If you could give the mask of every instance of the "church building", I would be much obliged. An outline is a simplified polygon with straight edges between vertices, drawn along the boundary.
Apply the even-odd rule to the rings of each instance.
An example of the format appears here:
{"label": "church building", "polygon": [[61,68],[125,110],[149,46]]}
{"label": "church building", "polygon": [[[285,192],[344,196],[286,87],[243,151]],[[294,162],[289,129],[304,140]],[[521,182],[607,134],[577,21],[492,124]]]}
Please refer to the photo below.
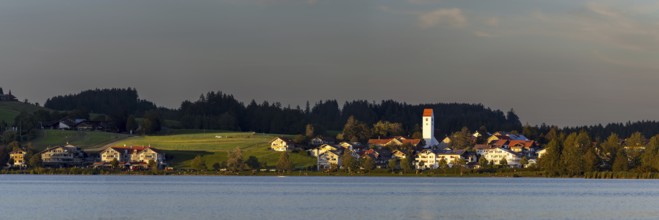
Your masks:
{"label": "church building", "polygon": [[435,137],[434,133],[435,129],[434,122],[434,114],[433,109],[429,108],[425,108],[423,112],[422,121],[423,125],[422,128],[423,138],[425,142],[425,144],[424,148],[428,148],[439,145],[439,143]]}

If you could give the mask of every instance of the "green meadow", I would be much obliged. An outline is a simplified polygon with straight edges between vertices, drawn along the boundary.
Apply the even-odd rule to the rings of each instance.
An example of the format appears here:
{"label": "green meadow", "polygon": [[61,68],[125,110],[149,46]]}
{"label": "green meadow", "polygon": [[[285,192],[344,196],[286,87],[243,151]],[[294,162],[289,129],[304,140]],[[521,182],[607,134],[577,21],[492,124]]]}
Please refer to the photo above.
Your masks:
{"label": "green meadow", "polygon": [[[168,157],[170,164],[178,168],[189,168],[189,161],[197,155],[201,155],[209,169],[215,163],[221,163],[227,160],[228,152],[232,151],[239,147],[243,152],[243,157],[245,161],[249,156],[254,156],[261,162],[265,162],[270,168],[275,166],[281,154],[280,152],[276,152],[269,149],[270,143],[276,136],[271,134],[261,134],[249,132],[221,132],[199,133],[186,133],[180,134],[157,136],[136,136],[127,138],[113,143],[113,145],[124,146],[139,145],[150,146],[163,151]],[[296,167],[306,167],[315,165],[315,158],[307,156],[305,152],[291,153],[290,156]]]}
{"label": "green meadow", "polygon": [[46,110],[46,108],[39,107],[35,105],[31,104],[27,104],[22,102],[0,102],[0,121],[4,121],[7,123],[12,123],[14,122],[14,118],[20,114],[20,112],[26,112],[31,113],[39,110],[42,109]]}
{"label": "green meadow", "polygon": [[81,131],[59,130],[44,130],[39,132],[39,134],[37,138],[31,141],[32,145],[35,149],[42,150],[48,147],[65,145],[67,142],[73,145],[86,149],[92,149],[101,148],[106,145],[129,137],[131,135],[94,131]]}

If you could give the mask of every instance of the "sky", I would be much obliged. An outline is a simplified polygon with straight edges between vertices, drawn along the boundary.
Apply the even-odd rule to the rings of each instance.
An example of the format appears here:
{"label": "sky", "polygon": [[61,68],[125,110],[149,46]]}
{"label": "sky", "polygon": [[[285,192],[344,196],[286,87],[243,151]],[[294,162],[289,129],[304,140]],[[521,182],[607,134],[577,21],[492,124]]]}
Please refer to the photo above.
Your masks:
{"label": "sky", "polygon": [[412,104],[442,102],[481,103],[488,107],[505,111],[513,108],[524,123],[568,126],[643,120],[659,120],[659,61],[659,5],[656,1],[500,0],[477,1],[461,0],[162,0],[32,0],[2,0],[0,4],[0,87],[11,91],[22,100],[44,103],[47,98],[97,88],[137,88],[141,97],[163,106],[177,108],[183,100],[196,100],[200,94],[212,91],[230,93],[243,102],[268,100],[294,106],[325,99],[377,101],[391,99]]}

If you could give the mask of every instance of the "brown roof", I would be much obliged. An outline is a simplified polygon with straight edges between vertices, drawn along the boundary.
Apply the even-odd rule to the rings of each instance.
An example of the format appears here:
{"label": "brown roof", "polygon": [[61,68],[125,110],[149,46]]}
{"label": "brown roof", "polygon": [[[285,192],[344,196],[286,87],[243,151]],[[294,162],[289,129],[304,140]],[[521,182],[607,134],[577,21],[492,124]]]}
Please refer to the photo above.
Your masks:
{"label": "brown roof", "polygon": [[503,139],[501,139],[496,141],[491,145],[498,148],[500,147],[502,147],[510,140]]}
{"label": "brown roof", "polygon": [[479,145],[474,145],[473,149],[487,149],[492,148],[492,146],[485,144],[477,144]]}
{"label": "brown roof", "polygon": [[515,140],[514,140],[511,140],[508,145],[510,147],[518,145],[525,148],[529,149],[533,147],[534,147],[535,143],[534,141]]}
{"label": "brown roof", "polygon": [[390,142],[393,139],[369,139],[368,144],[371,145],[384,145]]}
{"label": "brown roof", "polygon": [[425,108],[427,109],[424,109],[423,113],[423,117],[429,117],[433,116],[433,109],[429,108]]}
{"label": "brown roof", "polygon": [[411,139],[405,138],[401,136],[398,136],[393,138],[377,139],[369,139],[368,144],[371,145],[385,145],[389,143],[394,140],[396,140],[404,144],[406,144],[408,143],[414,146],[418,145],[420,143],[421,139]]}

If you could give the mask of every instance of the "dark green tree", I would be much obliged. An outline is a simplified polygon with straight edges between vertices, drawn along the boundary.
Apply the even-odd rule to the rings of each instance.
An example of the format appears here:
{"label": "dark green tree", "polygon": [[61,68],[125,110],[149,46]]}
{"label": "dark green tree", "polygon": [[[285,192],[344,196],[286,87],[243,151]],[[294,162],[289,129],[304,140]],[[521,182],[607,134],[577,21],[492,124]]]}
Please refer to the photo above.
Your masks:
{"label": "dark green tree", "polygon": [[257,157],[253,156],[249,156],[245,163],[251,169],[259,169],[261,164],[260,163]]}
{"label": "dark green tree", "polygon": [[137,130],[138,128],[138,124],[134,116],[130,115],[132,116],[129,116],[126,122],[126,131],[130,132],[131,133]]}

